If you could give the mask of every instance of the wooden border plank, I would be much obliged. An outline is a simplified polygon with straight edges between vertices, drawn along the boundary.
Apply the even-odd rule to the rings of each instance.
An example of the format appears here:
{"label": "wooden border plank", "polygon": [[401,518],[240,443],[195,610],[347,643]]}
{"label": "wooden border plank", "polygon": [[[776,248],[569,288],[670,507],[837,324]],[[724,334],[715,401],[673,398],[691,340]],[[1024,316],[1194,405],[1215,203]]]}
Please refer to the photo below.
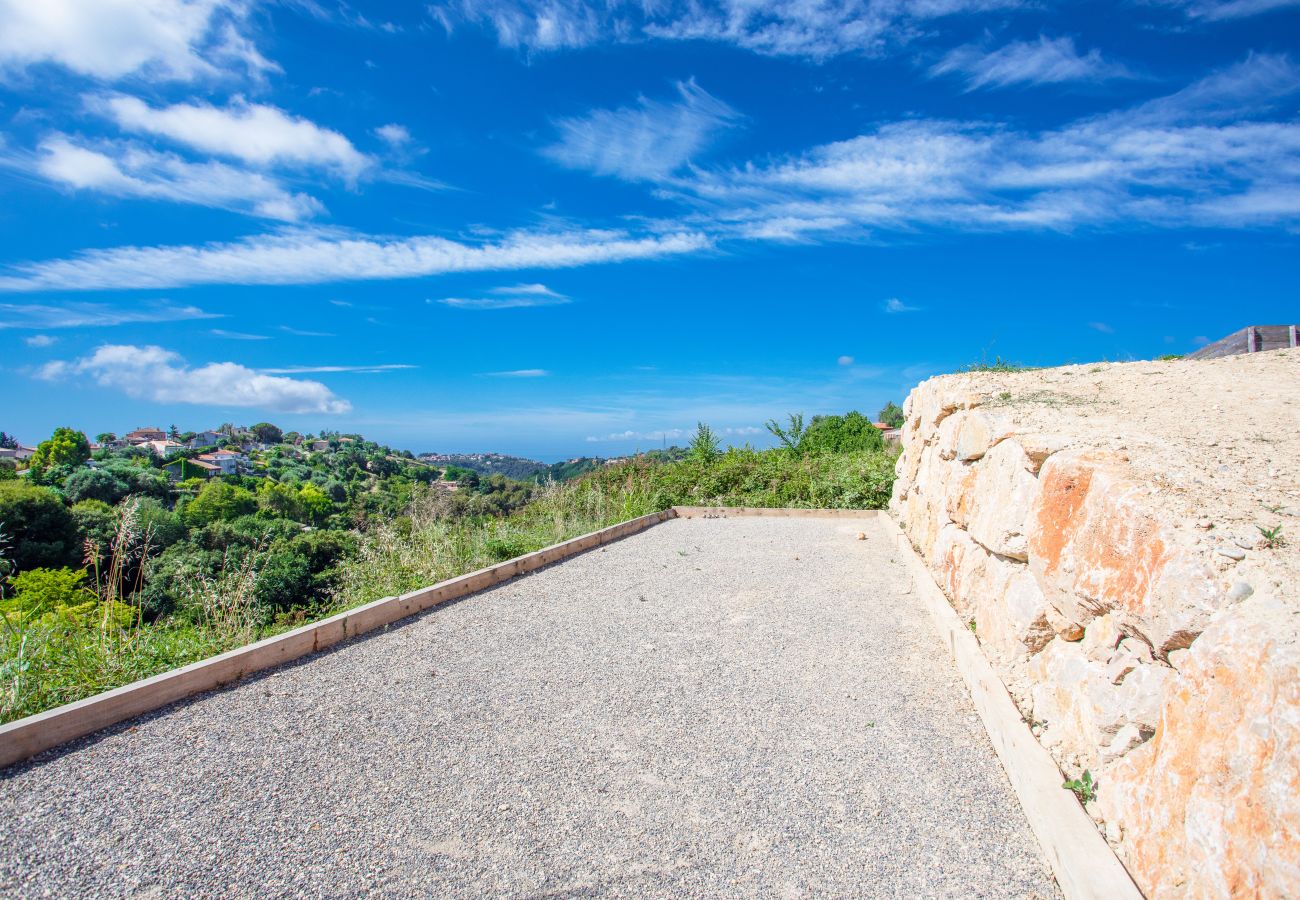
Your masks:
{"label": "wooden border plank", "polygon": [[677,516],[674,510],[670,509],[620,523],[511,560],[396,597],[387,597],[241,648],[0,726],[0,770],[44,751],[194,695],[220,687],[257,672],[276,667],[428,609],[432,606],[489,588],[542,567],[630,535]]}
{"label": "wooden border plank", "polygon": [[725,507],[687,506],[676,506],[672,508],[677,517],[686,519],[697,518],[781,517],[796,518],[839,518],[860,519],[873,518],[881,514],[880,510],[793,508]]}
{"label": "wooden border plank", "polygon": [[989,663],[976,638],[963,623],[925,565],[895,521],[888,515],[878,516],[881,529],[889,539],[894,540],[912,579],[918,597],[926,609],[963,678],[979,715],[1031,827],[1067,900],[1129,900],[1143,897],[1139,889],[1073,794],[1061,786],[1065,778],[1046,749],[1038,742],[1023,719],[998,675]]}

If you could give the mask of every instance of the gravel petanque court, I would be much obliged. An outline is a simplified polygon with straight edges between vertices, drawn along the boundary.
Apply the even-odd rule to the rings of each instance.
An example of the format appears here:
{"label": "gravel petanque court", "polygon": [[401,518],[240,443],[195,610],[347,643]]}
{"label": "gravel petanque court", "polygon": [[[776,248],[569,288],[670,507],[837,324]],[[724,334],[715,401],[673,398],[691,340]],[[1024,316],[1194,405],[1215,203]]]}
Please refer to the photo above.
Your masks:
{"label": "gravel petanque court", "polygon": [[0,774],[0,895],[76,897],[482,896],[845,896],[1050,897],[1058,892],[974,709],[886,537],[868,520],[801,518],[678,519],[266,674],[129,723]]}

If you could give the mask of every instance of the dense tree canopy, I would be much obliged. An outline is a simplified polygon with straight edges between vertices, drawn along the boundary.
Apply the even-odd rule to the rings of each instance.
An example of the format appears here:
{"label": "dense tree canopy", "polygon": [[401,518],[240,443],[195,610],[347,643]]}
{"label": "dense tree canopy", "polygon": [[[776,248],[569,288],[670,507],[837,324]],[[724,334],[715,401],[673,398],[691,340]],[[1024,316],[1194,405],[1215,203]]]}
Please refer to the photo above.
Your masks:
{"label": "dense tree canopy", "polygon": [[72,516],[60,497],[52,491],[17,480],[0,481],[0,531],[9,541],[0,551],[8,561],[8,571],[41,567],[56,568],[79,564],[82,557],[80,536]]}
{"label": "dense tree canopy", "polygon": [[84,433],[68,427],[58,427],[49,439],[40,443],[30,460],[29,465],[35,472],[58,466],[76,467],[82,464],[91,457],[89,442]]}
{"label": "dense tree canopy", "polygon": [[277,444],[281,442],[283,438],[283,434],[280,428],[268,422],[263,422],[252,425],[250,430],[258,442],[266,444]]}
{"label": "dense tree canopy", "polygon": [[882,408],[878,414],[878,421],[895,428],[903,427],[905,419],[903,410],[891,401]]}

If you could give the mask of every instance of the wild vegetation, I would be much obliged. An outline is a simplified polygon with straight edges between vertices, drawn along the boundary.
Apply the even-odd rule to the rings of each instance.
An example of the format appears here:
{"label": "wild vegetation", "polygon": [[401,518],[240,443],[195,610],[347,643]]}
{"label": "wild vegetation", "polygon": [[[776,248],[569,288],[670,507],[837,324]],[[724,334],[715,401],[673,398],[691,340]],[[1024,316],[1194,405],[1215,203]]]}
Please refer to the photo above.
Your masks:
{"label": "wild vegetation", "polygon": [[602,465],[573,480],[528,483],[451,467],[442,470],[354,436],[329,436],[329,450],[306,451],[277,429],[258,435],[281,440],[250,452],[247,474],[184,480],[149,453],[131,449],[92,452],[83,435],[62,428],[37,450],[41,465],[0,480],[0,721],[8,721],[194,661],[377,598],[413,589],[672,505],[881,508],[891,492],[895,454],[868,419],[854,413],[772,426],[781,443],[776,449],[728,448],[702,423],[690,446]]}

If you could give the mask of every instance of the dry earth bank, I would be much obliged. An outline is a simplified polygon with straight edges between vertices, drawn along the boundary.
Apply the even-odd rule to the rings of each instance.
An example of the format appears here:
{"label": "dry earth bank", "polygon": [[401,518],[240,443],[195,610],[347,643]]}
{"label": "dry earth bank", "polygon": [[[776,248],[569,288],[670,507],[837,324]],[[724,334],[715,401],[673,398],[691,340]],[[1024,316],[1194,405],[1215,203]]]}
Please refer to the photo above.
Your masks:
{"label": "dry earth bank", "polygon": [[1082,365],[1037,371],[963,374],[933,378],[919,385],[907,399],[903,444],[891,509],[963,617],[967,618],[1035,733],[1069,774],[1090,770],[1099,782],[1098,799],[1088,806],[1144,891],[1153,896],[1300,895],[1300,412],[1300,349],[1211,360]]}

